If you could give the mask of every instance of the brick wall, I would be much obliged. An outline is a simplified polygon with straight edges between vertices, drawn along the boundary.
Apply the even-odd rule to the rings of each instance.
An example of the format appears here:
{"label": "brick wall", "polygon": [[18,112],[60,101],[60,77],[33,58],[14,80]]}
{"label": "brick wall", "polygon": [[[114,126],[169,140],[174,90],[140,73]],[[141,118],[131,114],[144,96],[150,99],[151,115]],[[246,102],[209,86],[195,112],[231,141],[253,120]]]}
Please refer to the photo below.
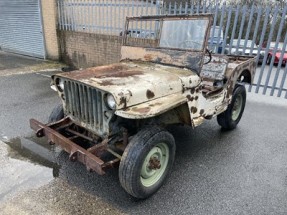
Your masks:
{"label": "brick wall", "polygon": [[61,60],[69,65],[74,68],[84,68],[102,65],[119,62],[120,58],[121,37],[112,35],[104,35],[88,33],[81,32],[63,31],[58,31],[58,35],[60,46],[60,50]]}
{"label": "brick wall", "polygon": [[57,60],[59,59],[59,47],[58,42],[56,29],[57,17],[57,13],[56,0],[42,0],[41,3],[42,10],[43,30],[45,40],[46,54],[48,59]]}

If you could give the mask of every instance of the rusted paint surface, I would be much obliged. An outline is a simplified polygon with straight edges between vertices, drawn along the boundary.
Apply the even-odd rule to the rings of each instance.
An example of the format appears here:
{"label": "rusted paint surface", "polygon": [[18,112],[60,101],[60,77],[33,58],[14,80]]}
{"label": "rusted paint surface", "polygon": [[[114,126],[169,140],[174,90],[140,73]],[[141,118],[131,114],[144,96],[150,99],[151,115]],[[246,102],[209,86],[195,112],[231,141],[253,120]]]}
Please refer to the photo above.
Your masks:
{"label": "rusted paint surface", "polygon": [[157,63],[181,67],[190,69],[198,73],[200,72],[201,68],[202,60],[204,55],[203,52],[194,52],[183,50],[173,50],[153,48],[134,47],[130,46],[122,46],[121,53],[121,60],[133,60],[140,61]]}
{"label": "rusted paint surface", "polygon": [[193,106],[190,108],[191,113],[193,114],[197,113],[197,108]]}
{"label": "rusted paint surface", "polygon": [[[208,66],[203,66],[203,72],[200,77],[190,70],[181,68],[153,63],[137,61],[133,62],[123,62],[103,67],[98,67],[82,71],[78,71],[64,74],[59,76],[69,79],[73,79],[94,87],[99,88],[114,95],[117,103],[117,109],[116,114],[128,118],[149,118],[168,110],[165,103],[170,102],[167,96],[176,94],[187,102],[190,110],[191,120],[196,119],[201,116],[206,118],[210,118],[210,116],[218,114],[226,109],[226,105],[222,108],[223,104],[227,104],[231,101],[232,93],[238,78],[243,70],[249,70],[251,73],[251,78],[253,78],[255,71],[253,59],[247,58],[233,59],[233,57],[225,57],[221,59],[220,56],[215,56]],[[222,81],[222,85],[218,87],[214,87],[214,81]],[[195,127],[203,120],[196,120]],[[154,100],[157,102],[148,103],[149,100]],[[178,102],[172,100],[172,104]],[[161,97],[162,101],[158,102]],[[99,72],[102,68],[103,72]]]}
{"label": "rusted paint surface", "polygon": [[[198,86],[201,80],[195,73],[190,70],[158,64],[145,62],[121,62],[121,63],[108,66],[92,68],[86,70],[60,74],[53,77],[55,81],[56,77],[72,80],[83,83],[87,85],[104,91],[113,95],[117,104],[117,109],[125,108],[145,102],[154,99],[160,98],[172,94],[182,92],[184,87],[189,87],[187,88]],[[186,81],[186,85],[182,83]]]}
{"label": "rusted paint surface", "polygon": [[[69,160],[75,162],[73,161],[78,161],[84,164],[88,171],[94,171],[100,175],[104,175],[106,170],[113,167],[118,166],[121,158],[121,155],[112,150],[109,146],[111,139],[108,138],[100,140],[100,137],[90,138],[87,134],[86,129],[82,127],[75,126],[74,122],[69,117],[65,117],[65,118],[57,122],[49,124],[43,124],[34,119],[30,119],[30,127],[36,131],[37,137],[41,137],[46,136],[49,143],[57,144],[63,148],[69,155]],[[89,145],[94,145],[88,148],[84,148],[72,140],[77,139],[80,141],[89,141]],[[127,144],[128,138],[126,131],[123,131],[124,138],[122,143],[125,149]],[[83,132],[81,133],[74,130],[80,130]],[[71,137],[71,133],[75,135]],[[106,158],[108,154],[109,158]]]}
{"label": "rusted paint surface", "polygon": [[30,125],[32,129],[36,131],[36,135],[39,137],[45,136],[47,137],[49,142],[52,142],[56,144],[61,146],[64,150],[70,154],[70,159],[71,161],[75,161],[77,160],[81,162],[86,165],[89,170],[92,170],[96,172],[101,175],[105,174],[105,173],[102,167],[103,166],[105,162],[87,150],[78,145],[59,133],[58,131],[51,128],[50,127],[39,122],[37,120],[31,119],[30,121]]}
{"label": "rusted paint surface", "polygon": [[155,96],[154,92],[152,92],[152,91],[148,89],[146,93],[147,98],[150,99],[154,98]]}
{"label": "rusted paint surface", "polygon": [[[82,71],[78,71],[71,73],[66,73],[60,76],[78,81],[112,94],[116,100],[117,106],[116,114],[128,118],[146,118],[155,116],[167,110],[172,106],[184,101],[188,104],[191,120],[195,126],[202,122],[200,117],[205,118],[218,114],[226,109],[231,100],[234,87],[243,71],[249,71],[251,81],[255,75],[254,59],[245,57],[213,55],[210,63],[203,65],[202,63],[208,61],[209,56],[203,57],[203,51],[195,51],[175,49],[138,47],[127,45],[123,45],[121,51],[121,63],[92,68]],[[208,17],[209,21],[213,18],[209,15],[199,15],[193,16],[183,15],[181,16],[174,16],[138,17],[128,18],[128,20],[171,19],[199,19]],[[171,95],[178,98],[180,102],[175,101],[168,101]],[[210,28],[205,36],[205,44],[206,46],[207,37]],[[170,102],[169,105],[164,104]]]}
{"label": "rusted paint surface", "polygon": [[236,83],[238,83],[239,78],[243,71],[248,71],[250,74],[250,81],[252,81],[255,75],[256,67],[254,58],[248,57],[222,56],[220,55],[212,56],[212,61],[208,64],[203,66],[201,75],[202,81],[199,87],[193,88],[189,90],[184,92],[187,99],[187,101],[190,111],[191,118],[193,126],[197,126],[201,124],[205,119],[210,119],[215,116],[226,110],[226,109],[232,98],[232,94]]}
{"label": "rusted paint surface", "polygon": [[[76,80],[81,80],[90,78],[94,77],[99,78],[109,77],[113,76],[120,77],[120,75],[123,70],[127,70],[128,68],[127,66],[120,64],[113,64],[109,65],[101,66],[89,68],[84,70],[80,70],[66,73],[61,73],[61,76]],[[130,73],[136,73],[134,71]]]}
{"label": "rusted paint surface", "polygon": [[[243,71],[250,71],[250,79],[252,80],[255,74],[254,59],[246,57],[225,56],[219,55],[213,55],[209,64],[202,65],[203,61],[208,61],[208,56],[203,60],[203,52],[170,49],[137,47],[129,46],[122,46],[121,55],[122,62],[117,64],[92,68],[82,71],[62,74],[54,77],[60,77],[74,80],[99,89],[114,96],[117,105],[115,114],[126,118],[137,119],[153,117],[166,111],[173,107],[182,103],[187,103],[190,111],[190,119],[194,126],[200,125],[204,118],[208,119],[220,113],[226,109],[231,100],[234,87],[238,79]],[[177,17],[180,18],[190,18],[190,16]]]}
{"label": "rusted paint surface", "polygon": [[[225,72],[228,65],[228,62],[229,60],[227,56],[212,56],[211,62],[207,64],[203,65],[202,70],[200,75],[203,79],[204,80],[206,79],[211,80],[209,79],[216,80],[223,80],[225,77]],[[209,58],[210,57],[205,57],[205,59]]]}
{"label": "rusted paint surface", "polygon": [[188,14],[164,15],[152,15],[144,16],[136,17],[138,16],[130,17],[126,17],[126,18],[128,21],[133,20],[158,20],[162,19],[167,20],[174,20],[191,19],[198,19],[209,18],[213,15],[206,13],[202,14],[194,14],[192,15]]}
{"label": "rusted paint surface", "polygon": [[199,113],[201,114],[199,115],[203,115],[204,111],[204,109],[201,109]]}
{"label": "rusted paint surface", "polygon": [[117,115],[125,118],[140,119],[153,117],[165,112],[178,106],[184,103],[186,103],[187,99],[181,93],[179,94],[174,94],[164,97],[149,101],[124,110],[118,110],[114,113]]}

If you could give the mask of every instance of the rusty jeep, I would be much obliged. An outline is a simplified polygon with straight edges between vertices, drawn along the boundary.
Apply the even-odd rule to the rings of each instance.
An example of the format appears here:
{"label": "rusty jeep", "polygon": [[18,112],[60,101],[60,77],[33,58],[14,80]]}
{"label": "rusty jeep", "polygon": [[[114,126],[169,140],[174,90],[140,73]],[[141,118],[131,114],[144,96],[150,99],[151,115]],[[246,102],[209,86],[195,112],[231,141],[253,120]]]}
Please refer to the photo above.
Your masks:
{"label": "rusty jeep", "polygon": [[[103,175],[109,167],[118,167],[120,184],[131,195],[137,198],[146,198],[153,194],[161,187],[170,171],[175,157],[176,146],[173,136],[165,127],[174,124],[188,125],[194,128],[216,116],[218,123],[223,129],[234,129],[240,121],[245,107],[246,97],[245,83],[251,84],[255,73],[256,64],[254,57],[212,54],[207,48],[213,16],[209,14],[199,15],[182,15],[127,17],[124,31],[122,35],[121,62],[109,65],[99,66],[82,70],[63,73],[52,76],[52,86],[58,93],[61,100],[61,105],[56,106],[50,116],[47,125],[31,118],[30,125],[38,137],[46,136],[49,143],[58,145],[68,152],[70,160],[82,162],[88,170]],[[144,29],[135,34],[131,34],[131,29]]]}

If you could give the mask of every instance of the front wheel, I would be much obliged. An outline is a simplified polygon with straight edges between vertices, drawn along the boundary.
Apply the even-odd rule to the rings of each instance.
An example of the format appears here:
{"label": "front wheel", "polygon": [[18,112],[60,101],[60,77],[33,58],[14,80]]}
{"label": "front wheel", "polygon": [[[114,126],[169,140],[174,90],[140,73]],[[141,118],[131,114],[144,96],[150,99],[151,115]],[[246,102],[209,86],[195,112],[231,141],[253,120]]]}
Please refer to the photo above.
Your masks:
{"label": "front wheel", "polygon": [[239,122],[241,118],[244,111],[246,100],[246,90],[244,86],[239,84],[237,84],[233,93],[233,95],[231,103],[229,104],[227,110],[217,116],[217,120],[219,125],[223,128],[229,130],[231,130],[235,128]]}
{"label": "front wheel", "polygon": [[152,128],[147,128],[140,131],[134,136],[125,150],[121,159],[119,170],[119,177],[122,187],[131,195],[137,198],[143,199],[148,197],[155,193],[163,184],[172,166],[175,155],[175,142],[173,137],[170,133],[163,129],[158,127],[150,127]]}
{"label": "front wheel", "polygon": [[63,105],[61,104],[59,104],[55,106],[52,111],[48,119],[48,123],[50,123],[58,121],[64,118],[64,112]]}

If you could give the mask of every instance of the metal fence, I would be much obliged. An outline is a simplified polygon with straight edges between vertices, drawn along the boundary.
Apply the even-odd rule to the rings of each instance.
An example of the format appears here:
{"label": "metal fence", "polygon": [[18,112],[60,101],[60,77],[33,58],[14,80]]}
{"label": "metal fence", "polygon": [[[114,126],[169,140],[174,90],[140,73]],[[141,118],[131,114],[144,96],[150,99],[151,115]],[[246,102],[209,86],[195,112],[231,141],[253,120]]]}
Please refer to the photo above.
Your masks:
{"label": "metal fence", "polygon": [[199,1],[195,4],[194,1],[173,2],[146,0],[68,0],[58,0],[59,26],[59,30],[76,31],[114,35],[120,35],[123,30],[126,16],[154,15],[161,14],[186,14],[209,13],[214,14],[214,18],[213,25],[208,43],[210,50],[220,54],[251,55],[257,58],[258,66],[257,71],[253,86],[249,86],[249,91],[254,91],[258,93],[287,98],[287,53],[286,49],[287,43],[287,5],[283,7],[279,5],[259,6],[253,5],[249,6],[245,5],[213,4],[214,1]]}
{"label": "metal fence", "polygon": [[126,17],[128,16],[155,15],[160,13],[159,9],[160,4],[154,4],[153,0],[152,2],[147,1],[113,0],[58,0],[58,5],[59,29],[61,30],[76,31],[92,33],[96,33],[114,35],[119,35],[123,29]]}

